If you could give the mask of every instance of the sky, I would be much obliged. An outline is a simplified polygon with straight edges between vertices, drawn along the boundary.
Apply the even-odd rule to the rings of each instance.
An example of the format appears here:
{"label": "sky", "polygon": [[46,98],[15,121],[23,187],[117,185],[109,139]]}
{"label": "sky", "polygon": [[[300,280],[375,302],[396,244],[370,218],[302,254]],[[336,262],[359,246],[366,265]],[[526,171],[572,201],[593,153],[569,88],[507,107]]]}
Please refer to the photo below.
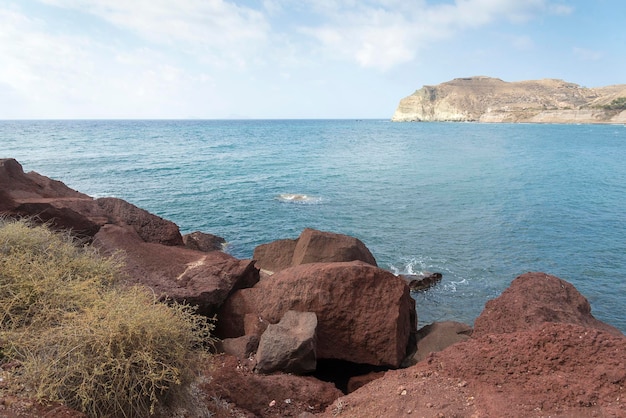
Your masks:
{"label": "sky", "polygon": [[424,85],[435,85],[455,78],[479,75],[495,77],[508,81],[555,78],[591,87],[626,83],[626,0],[209,0],[0,0],[0,119],[312,119],[391,118],[399,101]]}

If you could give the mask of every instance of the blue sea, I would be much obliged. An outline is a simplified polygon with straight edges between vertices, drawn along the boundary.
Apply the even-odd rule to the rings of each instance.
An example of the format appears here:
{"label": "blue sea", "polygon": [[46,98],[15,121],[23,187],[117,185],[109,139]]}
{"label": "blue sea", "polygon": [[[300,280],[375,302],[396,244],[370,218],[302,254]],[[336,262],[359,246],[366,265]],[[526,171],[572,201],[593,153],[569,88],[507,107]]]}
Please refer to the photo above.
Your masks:
{"label": "blue sea", "polygon": [[177,223],[183,233],[199,230],[223,236],[229,243],[228,251],[238,258],[251,258],[256,245],[284,238],[296,238],[305,226],[359,237],[373,253],[381,267],[396,273],[442,272],[443,282],[425,293],[414,293],[420,325],[440,320],[457,320],[472,324],[488,300],[498,296],[516,276],[528,271],[544,271],[573,283],[591,302],[593,315],[626,332],[626,126],[442,123],[394,123],[384,120],[312,120],[134,121],[0,121],[0,158],[15,157],[25,168],[62,181],[71,187],[95,197],[117,196]]}

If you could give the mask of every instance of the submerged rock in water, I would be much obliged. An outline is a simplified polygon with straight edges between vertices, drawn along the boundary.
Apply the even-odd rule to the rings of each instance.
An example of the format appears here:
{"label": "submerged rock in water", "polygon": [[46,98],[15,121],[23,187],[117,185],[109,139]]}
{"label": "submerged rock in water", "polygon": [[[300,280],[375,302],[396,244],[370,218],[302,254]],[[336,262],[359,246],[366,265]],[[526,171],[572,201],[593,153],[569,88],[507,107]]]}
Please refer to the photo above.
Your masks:
{"label": "submerged rock in water", "polygon": [[429,272],[424,272],[420,274],[403,275],[403,274],[398,276],[406,280],[411,291],[422,291],[427,289],[431,287],[440,282],[442,278],[442,274],[437,272],[433,273]]}
{"label": "submerged rock in water", "polygon": [[196,231],[182,236],[185,247],[190,249],[204,252],[217,251],[223,250],[226,244],[226,240],[224,238],[211,234]]}

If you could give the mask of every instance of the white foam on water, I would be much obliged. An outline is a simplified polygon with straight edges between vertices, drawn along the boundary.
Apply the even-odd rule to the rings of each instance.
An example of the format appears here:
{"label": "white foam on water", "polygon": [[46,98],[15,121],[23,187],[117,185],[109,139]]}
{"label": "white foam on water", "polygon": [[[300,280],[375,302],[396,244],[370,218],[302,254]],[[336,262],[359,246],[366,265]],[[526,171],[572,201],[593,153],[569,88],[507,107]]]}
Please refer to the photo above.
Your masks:
{"label": "white foam on water", "polygon": [[111,197],[112,198],[117,198],[117,196],[115,194],[111,193],[94,193],[92,194],[88,195],[94,199],[105,198]]}
{"label": "white foam on water", "polygon": [[276,195],[276,200],[287,203],[292,203],[309,204],[320,203],[322,199],[321,197],[313,196],[305,194],[287,193],[283,193],[277,196]]}
{"label": "white foam on water", "polygon": [[464,278],[459,281],[451,281],[447,283],[444,284],[444,287],[445,291],[452,292],[452,293],[457,292],[457,286],[462,285],[467,285],[469,282]]}
{"label": "white foam on water", "polygon": [[446,280],[437,287],[445,293],[456,293],[458,289],[467,286],[470,282],[465,278],[459,277],[450,270],[446,268],[437,267],[446,263],[446,259],[440,259],[436,260],[430,257],[420,256],[419,257],[403,258],[400,262],[399,267],[391,265],[389,269],[394,275],[415,275],[417,276],[428,273],[441,272]]}
{"label": "white foam on water", "polygon": [[414,258],[403,259],[401,262],[401,267],[399,268],[395,266],[390,266],[390,270],[396,275],[419,275],[432,270],[428,268],[429,264],[429,260],[419,259],[414,257]]}

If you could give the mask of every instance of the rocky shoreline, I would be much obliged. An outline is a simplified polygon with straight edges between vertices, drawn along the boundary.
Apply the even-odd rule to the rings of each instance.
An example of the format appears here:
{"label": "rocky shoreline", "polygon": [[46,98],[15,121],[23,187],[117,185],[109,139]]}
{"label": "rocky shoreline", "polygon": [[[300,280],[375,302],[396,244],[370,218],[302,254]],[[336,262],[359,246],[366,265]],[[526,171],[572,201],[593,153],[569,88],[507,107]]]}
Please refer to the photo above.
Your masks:
{"label": "rocky shoreline", "polygon": [[[198,376],[196,401],[179,416],[338,416],[355,417],[412,415],[430,417],[625,416],[624,387],[626,383],[626,338],[619,330],[594,318],[589,303],[569,282],[542,272],[522,273],[498,298],[488,302],[473,326],[454,322],[435,323],[417,330],[417,311],[411,291],[434,285],[442,276],[425,277],[420,288],[415,277],[400,277],[377,267],[375,259],[364,243],[353,237],[306,228],[297,239],[280,240],[257,247],[252,260],[239,260],[221,251],[222,239],[202,232],[182,236],[177,225],[117,198],[94,199],[35,172],[25,173],[17,160],[0,159],[0,213],[5,217],[29,217],[75,233],[104,254],[123,253],[128,283],[146,285],[160,298],[197,305],[199,314],[217,317],[218,350]],[[0,416],[41,416],[45,410],[29,401],[1,398]],[[55,408],[55,416],[81,416],[79,412]]]}
{"label": "rocky shoreline", "polygon": [[391,120],[396,122],[417,121],[441,121],[499,123],[612,124],[626,124],[626,84],[594,88],[588,88],[560,80],[552,79],[506,82],[498,78],[475,76],[476,77],[459,78],[434,86],[425,86],[401,100]]}

